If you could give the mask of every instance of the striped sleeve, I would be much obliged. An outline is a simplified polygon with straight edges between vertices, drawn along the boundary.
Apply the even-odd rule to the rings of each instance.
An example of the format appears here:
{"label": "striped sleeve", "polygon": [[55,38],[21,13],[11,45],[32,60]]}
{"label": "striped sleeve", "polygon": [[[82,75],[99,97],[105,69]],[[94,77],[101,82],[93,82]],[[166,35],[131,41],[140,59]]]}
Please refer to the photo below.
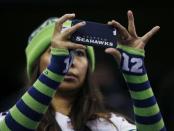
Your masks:
{"label": "striped sleeve", "polygon": [[63,80],[66,72],[65,70],[67,67],[65,60],[70,59],[69,53],[67,50],[63,49],[58,49],[52,48],[51,50],[52,58],[51,56],[51,61],[47,68],[46,68],[36,81],[22,97],[9,111],[0,123],[0,131],[8,131],[12,130],[19,131],[34,131],[37,127],[43,115],[46,111],[50,102],[56,91],[59,85]]}
{"label": "striped sleeve", "polygon": [[130,47],[119,45],[118,48],[122,55],[120,66],[122,70],[124,78],[128,86],[129,90],[133,103],[134,114],[136,123],[137,130],[142,131],[166,131],[166,130],[161,113],[152,89],[145,69],[144,62],[144,50],[134,49]]}

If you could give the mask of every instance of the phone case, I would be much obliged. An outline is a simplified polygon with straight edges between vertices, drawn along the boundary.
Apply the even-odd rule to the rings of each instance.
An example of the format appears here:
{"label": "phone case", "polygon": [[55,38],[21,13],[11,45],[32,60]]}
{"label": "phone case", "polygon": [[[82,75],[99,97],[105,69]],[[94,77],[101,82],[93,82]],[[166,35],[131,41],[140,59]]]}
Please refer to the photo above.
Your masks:
{"label": "phone case", "polygon": [[[96,22],[86,21],[86,25],[82,27],[76,31],[72,34],[70,40],[73,42],[86,45],[101,47],[107,47],[105,48],[111,47],[116,48],[117,44],[117,30],[113,27],[109,25],[105,24],[98,23]],[[67,25],[71,25],[72,26],[82,21],[83,20],[81,20],[74,19],[68,22],[67,21]],[[64,28],[66,28],[66,24],[64,24]]]}

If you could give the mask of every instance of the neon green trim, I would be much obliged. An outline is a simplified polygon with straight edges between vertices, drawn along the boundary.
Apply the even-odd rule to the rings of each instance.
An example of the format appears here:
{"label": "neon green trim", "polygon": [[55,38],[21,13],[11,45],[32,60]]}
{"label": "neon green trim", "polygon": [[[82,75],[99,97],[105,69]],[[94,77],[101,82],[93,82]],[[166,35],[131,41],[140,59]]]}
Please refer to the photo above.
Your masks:
{"label": "neon green trim", "polygon": [[[28,54],[29,52],[33,50],[33,48],[36,48],[37,46],[41,47],[41,44],[40,46],[41,42],[45,39],[43,38],[47,37],[48,34],[49,37],[49,41],[50,39],[51,41],[51,37],[53,33],[55,25],[55,23],[53,23],[51,24],[46,26],[39,32],[33,37],[26,49],[26,53]],[[33,43],[38,43],[36,44],[31,44]],[[48,44],[50,44],[50,41],[49,42]],[[39,42],[40,44],[38,44]]]}
{"label": "neon green trim", "polygon": [[12,109],[10,109],[10,111],[11,115],[14,120],[21,125],[29,129],[36,129],[38,123],[37,122],[30,119],[19,111],[19,109],[15,106],[14,105]]}
{"label": "neon green trim", "polygon": [[127,46],[119,44],[118,44],[117,48],[123,49],[125,51],[131,54],[136,55],[145,56],[145,51],[142,49],[136,49],[132,47]]}
{"label": "neon green trim", "polygon": [[64,76],[60,75],[57,74],[53,72],[48,69],[45,69],[43,72],[43,74],[47,76],[49,78],[57,82],[62,82],[64,80]]}
{"label": "neon green trim", "polygon": [[151,116],[156,114],[160,111],[157,103],[154,105],[149,107],[143,108],[133,106],[134,111],[136,115],[141,116],[146,116],[144,117],[149,116]]}
{"label": "neon green trim", "polygon": [[139,92],[129,90],[130,93],[132,98],[138,100],[144,100],[153,96],[154,96],[153,92],[151,88],[148,88],[148,89],[141,91],[137,91]]}
{"label": "neon green trim", "polygon": [[25,51],[26,52],[27,66],[27,72],[29,77],[31,77],[32,71],[32,66],[33,64],[45,50],[49,47],[50,43],[54,28],[55,24],[56,23],[52,24],[51,24],[43,28],[42,31],[38,32],[33,38],[28,45]]}
{"label": "neon green trim", "polygon": [[62,55],[60,56],[65,55],[65,56],[69,55],[69,51],[67,49],[59,48],[51,48],[51,54],[54,55]]}
{"label": "neon green trim", "polygon": [[11,131],[8,127],[5,121],[5,119],[3,119],[0,123],[0,131]]}
{"label": "neon green trim", "polygon": [[126,81],[130,83],[138,84],[143,83],[147,81],[148,81],[148,79],[147,74],[145,74],[140,76],[136,75],[138,76],[134,75],[131,75],[127,74],[124,73],[123,75]]}
{"label": "neon green trim", "polygon": [[72,25],[72,21],[70,20],[68,20],[63,23],[63,27],[71,27]]}
{"label": "neon green trim", "polygon": [[56,90],[53,89],[49,87],[40,81],[38,79],[34,84],[35,89],[36,89],[45,95],[50,97],[54,97],[53,96],[56,91]]}
{"label": "neon green trim", "polygon": [[48,107],[42,104],[33,98],[27,93],[25,93],[25,94],[22,98],[22,99],[26,105],[35,111],[39,113],[43,113],[41,114],[45,113]]}
{"label": "neon green trim", "polygon": [[140,131],[159,131],[164,127],[164,123],[162,118],[161,120],[154,124],[149,125],[148,123],[148,125],[136,123],[137,129]]}
{"label": "neon green trim", "polygon": [[94,48],[91,46],[87,46],[87,51],[88,53],[91,66],[92,72],[94,72],[95,68],[95,55]]}

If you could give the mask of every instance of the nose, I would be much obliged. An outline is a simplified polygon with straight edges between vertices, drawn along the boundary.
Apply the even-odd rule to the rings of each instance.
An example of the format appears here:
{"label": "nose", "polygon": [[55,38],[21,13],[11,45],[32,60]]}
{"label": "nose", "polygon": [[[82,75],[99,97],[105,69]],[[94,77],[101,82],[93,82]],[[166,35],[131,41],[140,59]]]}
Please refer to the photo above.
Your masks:
{"label": "nose", "polygon": [[77,57],[75,56],[74,55],[71,67],[74,68],[76,66],[77,62]]}

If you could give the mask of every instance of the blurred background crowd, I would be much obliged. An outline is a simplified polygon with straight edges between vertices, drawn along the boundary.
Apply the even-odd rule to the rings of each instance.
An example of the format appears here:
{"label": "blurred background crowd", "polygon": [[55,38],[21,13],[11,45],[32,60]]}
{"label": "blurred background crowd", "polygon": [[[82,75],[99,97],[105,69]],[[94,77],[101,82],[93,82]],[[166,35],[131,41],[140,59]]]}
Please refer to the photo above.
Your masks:
{"label": "blurred background crowd", "polygon": [[[57,16],[58,17],[66,13],[76,13],[76,18],[96,22],[105,23],[109,20],[115,19],[127,27],[127,10],[131,9],[134,13],[137,32],[140,36],[152,28],[153,26],[158,25],[162,28],[160,30],[150,41],[146,48],[146,54],[145,63],[150,82],[158,102],[168,130],[174,130],[174,102],[172,102],[174,98],[174,71],[173,54],[174,46],[173,48],[174,14],[174,8],[170,7],[160,7],[150,6],[149,2],[143,3],[136,1],[125,1],[119,2],[111,0],[105,1],[95,1],[89,0],[85,1],[75,0],[70,1],[66,0],[57,1],[55,0],[43,1],[39,0],[35,1],[34,0],[26,1],[18,0],[14,1],[8,0],[0,0],[0,37],[1,43],[0,54],[1,62],[0,67],[1,71],[0,80],[1,85],[0,88],[0,112],[8,110],[19,98],[23,94],[25,85],[25,67],[26,63],[25,52],[25,48],[27,44],[28,37],[32,31],[48,18]],[[93,79],[97,85],[101,90],[105,97],[105,102],[108,107],[133,119],[132,103],[125,83],[117,65],[111,56],[104,53],[103,49],[96,48],[96,69],[94,73]]]}

